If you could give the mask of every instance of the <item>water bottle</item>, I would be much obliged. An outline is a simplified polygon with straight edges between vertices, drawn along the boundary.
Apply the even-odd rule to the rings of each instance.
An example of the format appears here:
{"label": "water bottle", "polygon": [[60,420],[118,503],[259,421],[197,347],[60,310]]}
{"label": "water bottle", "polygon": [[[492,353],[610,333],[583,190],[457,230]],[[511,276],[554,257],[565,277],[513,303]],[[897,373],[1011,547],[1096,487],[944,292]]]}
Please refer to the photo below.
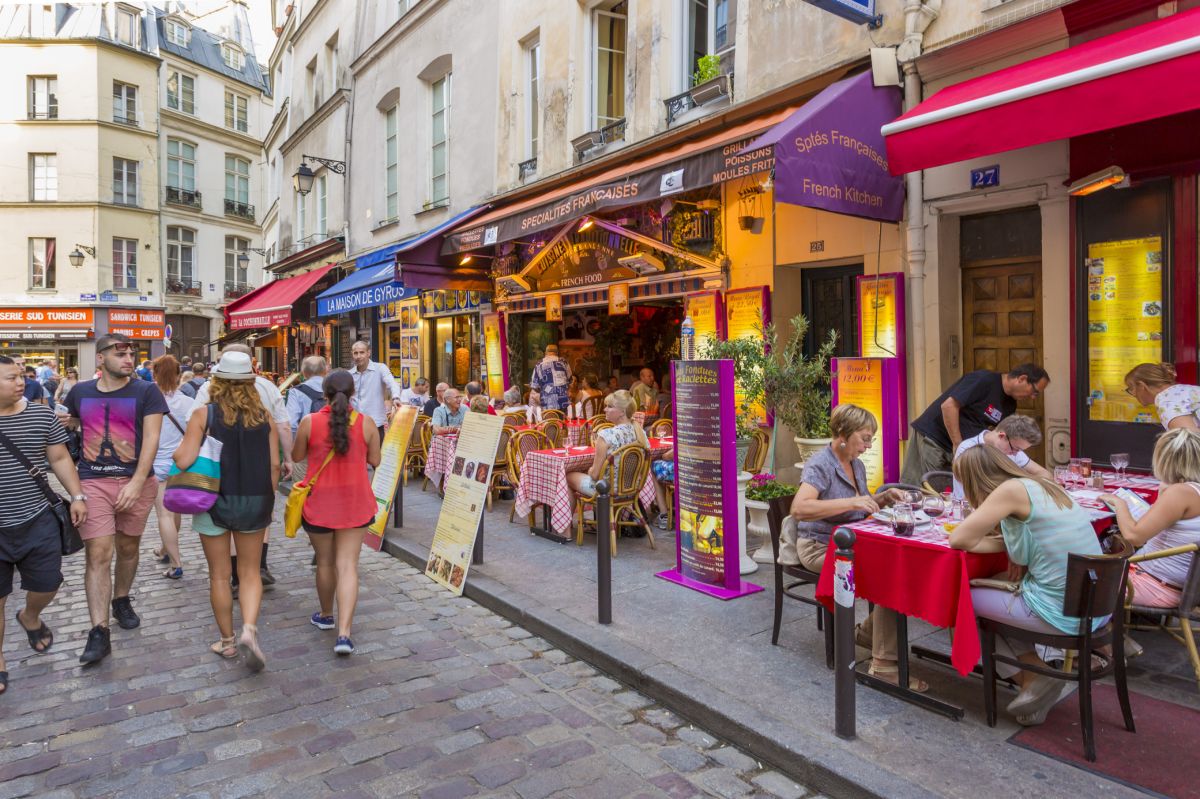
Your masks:
{"label": "water bottle", "polygon": [[681,325],[681,358],[684,360],[692,360],[696,358],[695,343],[695,331],[694,322],[689,314],[684,319]]}

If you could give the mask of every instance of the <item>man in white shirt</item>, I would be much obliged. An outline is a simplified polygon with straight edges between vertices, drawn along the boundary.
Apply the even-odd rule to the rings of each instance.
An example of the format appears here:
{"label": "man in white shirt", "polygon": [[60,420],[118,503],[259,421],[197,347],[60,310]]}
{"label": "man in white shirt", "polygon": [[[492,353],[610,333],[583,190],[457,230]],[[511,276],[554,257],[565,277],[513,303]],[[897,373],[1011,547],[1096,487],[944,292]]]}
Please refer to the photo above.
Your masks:
{"label": "man in white shirt", "polygon": [[[1029,474],[1048,478],[1052,475],[1044,468],[1031,460],[1025,452],[1029,447],[1036,446],[1042,441],[1042,434],[1035,421],[1029,417],[1015,414],[1002,419],[995,429],[984,431],[975,436],[962,440],[955,452],[955,460],[968,449],[983,444],[993,447],[1008,456],[1016,466]],[[958,480],[953,480],[953,498],[964,499],[963,487]]]}
{"label": "man in white shirt", "polygon": [[354,343],[351,350],[353,366],[350,371],[355,383],[355,407],[362,413],[370,417],[379,429],[381,440],[385,432],[384,428],[391,413],[391,408],[401,404],[400,390],[390,370],[385,365],[371,360],[368,343],[360,340]]}
{"label": "man in white shirt", "polygon": [[292,387],[286,399],[286,404],[291,429],[294,436],[303,417],[313,412],[314,405],[318,403],[324,404],[323,381],[328,370],[325,358],[321,356],[308,356],[302,361],[301,370],[304,381]]}
{"label": "man in white shirt", "polygon": [[404,389],[401,393],[400,399],[402,404],[411,405],[418,409],[419,414],[429,399],[429,383],[428,379],[421,377],[415,380],[412,387]]}

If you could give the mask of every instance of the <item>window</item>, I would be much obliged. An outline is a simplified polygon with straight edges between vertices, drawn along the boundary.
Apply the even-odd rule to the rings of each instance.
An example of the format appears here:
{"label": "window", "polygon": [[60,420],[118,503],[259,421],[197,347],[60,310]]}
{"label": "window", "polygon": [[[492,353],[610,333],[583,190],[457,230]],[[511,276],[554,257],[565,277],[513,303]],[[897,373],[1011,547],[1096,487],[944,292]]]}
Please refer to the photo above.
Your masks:
{"label": "window", "polygon": [[385,161],[386,183],[386,216],[388,220],[398,219],[398,107],[393,107],[387,111],[385,119]]}
{"label": "window", "polygon": [[169,139],[167,148],[168,158],[168,187],[182,189],[188,191],[195,191],[195,169],[196,147],[190,143],[175,139]]}
{"label": "window", "polygon": [[29,154],[31,183],[30,188],[32,201],[56,201],[58,197],[57,193],[58,187],[56,154]]}
{"label": "window", "polygon": [[113,289],[137,290],[137,239],[113,238]]}
{"label": "window", "polygon": [[176,71],[172,71],[168,74],[167,85],[167,104],[169,108],[189,114],[195,114],[195,82],[193,76]]}
{"label": "window", "polygon": [[114,80],[113,87],[113,121],[124,124],[137,125],[137,87]]}
{"label": "window", "polygon": [[248,121],[247,116],[248,102],[247,98],[227,90],[225,94],[225,127],[244,133],[248,132]]}
{"label": "window", "polygon": [[319,83],[317,77],[317,59],[314,57],[306,67],[305,78],[305,96],[310,104],[310,109],[314,110],[321,104],[321,96]]}
{"label": "window", "polygon": [[168,42],[181,47],[185,47],[188,45],[189,33],[188,27],[179,22],[171,20],[166,20],[165,25],[166,37]]}
{"label": "window", "polygon": [[307,234],[307,195],[297,193],[296,228],[296,234],[295,241],[299,244],[303,244]]}
{"label": "window", "polygon": [[430,202],[437,203],[448,199],[447,165],[448,133],[451,97],[451,75],[447,75],[432,84],[431,187]]}
{"label": "window", "polygon": [[249,161],[231,156],[225,156],[225,199],[247,206],[249,198]]}
{"label": "window", "polygon": [[139,163],[135,161],[114,157],[113,162],[113,200],[114,204],[131,205],[138,205],[138,173]]}
{"label": "window", "polygon": [[238,263],[238,256],[247,250],[250,243],[248,239],[232,236],[225,236],[225,280],[227,284],[244,285],[248,283],[248,267],[241,267]]}
{"label": "window", "polygon": [[314,232],[318,240],[325,240],[327,229],[327,175],[322,174],[315,180],[316,193],[317,197],[316,218],[316,223]]}
{"label": "window", "polygon": [[29,95],[28,114],[29,119],[58,119],[57,84],[56,76],[30,76],[28,80]]}
{"label": "window", "polygon": [[36,289],[52,289],[56,287],[56,238],[29,238],[30,262],[30,287]]}
{"label": "window", "polygon": [[611,10],[598,10],[593,13],[594,44],[593,53],[593,114],[595,128],[601,128],[624,118],[626,25],[625,6],[624,2],[616,4]]}
{"label": "window", "polygon": [[195,252],[195,231],[187,228],[170,225],[167,229],[167,279],[181,285],[174,287],[183,290],[189,289],[194,278]]}
{"label": "window", "polygon": [[116,12],[114,34],[117,41],[135,48],[139,46],[139,15],[133,10],[122,8],[118,8]]}
{"label": "window", "polygon": [[538,147],[541,111],[539,94],[541,75],[541,53],[540,42],[534,41],[526,47],[527,91],[527,139],[526,158],[536,158],[538,154]]}
{"label": "window", "polygon": [[223,43],[221,47],[222,60],[229,68],[240,71],[243,67],[244,63],[244,56],[240,48],[230,43]]}
{"label": "window", "polygon": [[339,68],[338,59],[338,35],[336,34],[326,43],[324,55],[325,61],[324,67],[328,80],[329,85],[328,90],[328,95],[331,96],[338,90],[338,72]]}
{"label": "window", "polygon": [[684,85],[691,86],[694,82],[694,75],[698,71],[699,59],[711,54],[719,55],[721,59],[721,72],[726,73],[732,71],[736,21],[736,0],[687,0],[687,32],[684,71]]}

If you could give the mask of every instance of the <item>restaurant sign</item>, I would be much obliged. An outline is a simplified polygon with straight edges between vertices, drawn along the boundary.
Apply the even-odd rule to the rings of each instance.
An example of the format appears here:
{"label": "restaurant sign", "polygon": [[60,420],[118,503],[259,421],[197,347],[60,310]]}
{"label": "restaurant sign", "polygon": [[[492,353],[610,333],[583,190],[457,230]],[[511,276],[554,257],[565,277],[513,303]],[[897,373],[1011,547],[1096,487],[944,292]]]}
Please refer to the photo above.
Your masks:
{"label": "restaurant sign", "polygon": [[110,333],[120,334],[136,340],[162,340],[166,338],[165,311],[127,310],[110,309],[108,313]]}
{"label": "restaurant sign", "polygon": [[579,288],[635,278],[636,274],[632,269],[620,265],[618,258],[638,254],[639,244],[629,238],[612,233],[602,228],[597,227],[587,231],[572,233],[549,245],[536,256],[536,268],[524,276],[533,279],[536,290],[541,291]]}
{"label": "restaurant sign", "polygon": [[503,395],[508,386],[508,351],[506,337],[506,326],[503,313],[489,313],[482,316],[484,339],[484,356],[483,360],[485,388],[487,395],[497,398]]}
{"label": "restaurant sign", "polygon": [[908,423],[906,398],[907,394],[905,294],[905,278],[903,273],[887,273],[870,276],[861,275],[856,278],[856,299],[859,323],[859,355],[864,357],[895,358],[899,361],[898,378],[899,382],[898,403],[900,438],[907,438]]}
{"label": "restaurant sign", "polygon": [[230,314],[230,329],[235,330],[273,327],[277,325],[289,325],[291,321],[291,307],[273,309],[249,313],[245,315],[235,314]]}
{"label": "restaurant sign", "polygon": [[853,404],[870,412],[879,426],[871,447],[860,458],[866,470],[868,488],[873,494],[883,483],[896,481],[899,476],[899,382],[898,375],[901,370],[896,358],[833,358],[831,362],[832,384],[832,408],[844,404]]}
{"label": "restaurant sign", "polygon": [[[750,339],[763,341],[765,327],[771,323],[770,300],[770,289],[766,286],[753,287],[726,291],[724,296],[726,340]],[[754,410],[761,426],[772,422],[765,406],[760,403]],[[735,391],[735,400],[739,409],[745,401],[745,392],[739,384]]]}
{"label": "restaurant sign", "polygon": [[71,328],[91,328],[94,324],[94,311],[90,308],[0,308],[0,329],[40,327]]}

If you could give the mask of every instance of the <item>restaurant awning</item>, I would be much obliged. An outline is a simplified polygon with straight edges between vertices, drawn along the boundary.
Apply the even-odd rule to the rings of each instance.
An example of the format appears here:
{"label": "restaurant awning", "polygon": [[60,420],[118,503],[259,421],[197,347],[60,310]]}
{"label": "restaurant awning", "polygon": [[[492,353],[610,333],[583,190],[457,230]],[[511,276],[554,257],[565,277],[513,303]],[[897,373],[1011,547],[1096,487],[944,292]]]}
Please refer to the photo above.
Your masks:
{"label": "restaurant awning", "polygon": [[902,218],[904,198],[903,180],[889,173],[884,155],[884,145],[880,127],[900,115],[902,98],[897,87],[875,87],[869,71],[830,85],[764,135],[751,142],[742,152],[749,155],[764,147],[773,147],[775,162],[775,197],[777,201],[866,218],[894,222]]}
{"label": "restaurant awning", "polygon": [[367,307],[373,307],[417,296],[417,290],[406,288],[395,280],[394,249],[387,257],[386,262],[360,267],[353,273],[317,296],[317,316],[331,316]]}
{"label": "restaurant awning", "polygon": [[1200,10],[1194,8],[945,88],[883,128],[890,170],[895,175],[986,155],[1078,136],[1199,109],[1200,105]]}
{"label": "restaurant awning", "polygon": [[395,252],[395,281],[413,289],[480,290],[490,292],[493,288],[490,276],[486,268],[441,263],[442,234],[470,220],[488,209],[488,205],[480,205],[469,209],[424,232],[399,243]]}
{"label": "restaurant awning", "polygon": [[290,324],[292,320],[292,307],[303,294],[311,288],[337,264],[330,263],[304,274],[273,281],[239,299],[236,305],[228,310],[230,330],[267,327]]}

